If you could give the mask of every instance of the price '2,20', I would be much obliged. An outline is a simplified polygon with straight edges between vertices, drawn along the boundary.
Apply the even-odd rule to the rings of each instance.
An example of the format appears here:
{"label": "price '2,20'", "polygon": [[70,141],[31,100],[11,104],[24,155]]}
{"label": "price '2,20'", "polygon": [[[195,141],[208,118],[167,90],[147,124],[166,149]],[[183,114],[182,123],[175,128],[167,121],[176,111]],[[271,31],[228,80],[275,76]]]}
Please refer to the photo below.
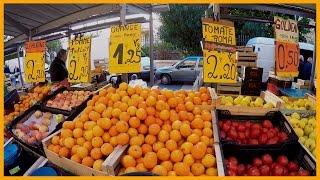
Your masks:
{"label": "price '2,20'", "polygon": [[[209,55],[206,60],[208,65],[212,65],[212,71],[211,71],[207,73],[209,78],[218,79],[228,79],[235,80],[236,76],[236,70],[237,70],[235,65],[233,62],[231,65],[228,63],[223,62],[223,61],[220,57],[219,62],[216,55],[212,54],[213,55]],[[216,72],[217,68],[217,66],[219,70],[221,67],[222,65],[222,74],[220,70]],[[228,55],[230,62],[232,62],[229,56]],[[222,64],[219,64],[220,63]]]}
{"label": "price '2,20'", "polygon": [[37,81],[39,79],[44,77],[44,72],[42,70],[38,69],[37,69],[35,73],[35,61],[31,59],[29,59],[26,64],[27,68],[32,70],[29,75],[28,73],[27,77],[29,80],[33,79],[31,80]]}

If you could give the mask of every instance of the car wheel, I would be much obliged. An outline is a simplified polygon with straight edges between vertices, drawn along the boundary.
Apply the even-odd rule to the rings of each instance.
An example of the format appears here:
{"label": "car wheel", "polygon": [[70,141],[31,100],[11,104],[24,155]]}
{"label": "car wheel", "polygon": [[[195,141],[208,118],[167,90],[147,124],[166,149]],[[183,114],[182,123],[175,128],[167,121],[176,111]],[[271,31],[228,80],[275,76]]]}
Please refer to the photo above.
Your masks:
{"label": "car wheel", "polygon": [[171,77],[169,75],[165,74],[164,73],[161,77],[161,83],[165,85],[171,84]]}

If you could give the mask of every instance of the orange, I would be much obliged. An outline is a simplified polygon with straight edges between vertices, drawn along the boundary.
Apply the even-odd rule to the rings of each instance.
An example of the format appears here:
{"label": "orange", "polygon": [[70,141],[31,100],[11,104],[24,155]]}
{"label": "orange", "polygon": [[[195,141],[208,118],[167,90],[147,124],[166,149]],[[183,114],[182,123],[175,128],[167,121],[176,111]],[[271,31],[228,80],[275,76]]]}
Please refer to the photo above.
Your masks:
{"label": "orange", "polygon": [[121,112],[119,116],[119,120],[127,122],[129,121],[130,117],[129,113],[125,112]]}
{"label": "orange", "polygon": [[193,129],[193,133],[198,135],[199,137],[202,136],[202,131],[199,129]]}
{"label": "orange", "polygon": [[128,95],[126,91],[124,91],[122,90],[117,93],[119,94],[121,98],[124,97]]}
{"label": "orange", "polygon": [[160,100],[156,102],[156,110],[160,111],[166,109],[166,103],[162,100]]}
{"label": "orange", "polygon": [[145,125],[149,126],[156,123],[156,120],[154,116],[149,115],[149,117],[148,115],[144,122]]}
{"label": "orange", "polygon": [[95,160],[102,158],[102,154],[100,148],[93,148],[90,153],[90,156]]}
{"label": "orange", "polygon": [[63,124],[62,128],[64,129],[68,129],[73,130],[75,125],[76,124],[72,121],[65,121]]}
{"label": "orange", "polygon": [[137,171],[140,172],[145,172],[148,170],[144,167],[143,163],[138,163],[136,166]]}
{"label": "orange", "polygon": [[200,142],[198,143],[192,147],[191,152],[192,155],[194,159],[202,159],[204,156],[206,152],[207,146],[202,142]]}
{"label": "orange", "polygon": [[92,147],[91,141],[86,141],[85,143],[84,141],[83,147],[84,147],[89,151],[91,151]]}
{"label": "orange", "polygon": [[160,118],[156,118],[156,124],[159,124],[157,125],[162,126],[164,124],[164,120],[163,122]]}
{"label": "orange", "polygon": [[100,171],[102,170],[102,168],[103,160],[99,159],[95,161],[94,161],[93,165],[93,169]]}
{"label": "orange", "polygon": [[217,176],[218,175],[217,170],[216,168],[207,168],[206,173],[206,175],[211,176]]}
{"label": "orange", "polygon": [[95,148],[100,148],[103,144],[103,139],[100,137],[94,137],[91,142],[92,146]]}
{"label": "orange", "polygon": [[135,116],[136,114],[137,108],[133,106],[129,106],[131,107],[128,107],[127,112],[128,112],[130,116]]}
{"label": "orange", "polygon": [[[128,109],[128,104],[127,104],[130,99],[130,97],[129,96],[125,96],[121,98],[121,103],[122,101],[125,105],[126,103],[126,105]],[[118,107],[122,110],[120,107],[120,106]]]}
{"label": "orange", "polygon": [[101,127],[102,129],[106,130],[110,129],[110,128],[112,124],[110,119],[108,118],[101,118],[97,120],[97,125]]}
{"label": "orange", "polygon": [[75,128],[73,131],[73,137],[75,138],[79,138],[83,136],[83,132],[82,129],[78,128]]}
{"label": "orange", "polygon": [[87,156],[89,151],[88,150],[87,148],[83,147],[79,146],[81,147],[78,147],[76,152],[77,156],[80,156],[78,157],[83,158]]}
{"label": "orange", "polygon": [[142,153],[145,154],[148,152],[152,152],[153,150],[151,145],[147,144],[143,144],[142,147]]}
{"label": "orange", "polygon": [[203,120],[204,121],[211,121],[212,117],[210,112],[207,110],[203,110],[201,113],[201,117]]}
{"label": "orange", "polygon": [[143,165],[143,158],[141,157],[136,159],[136,163],[138,164],[142,163]]}
{"label": "orange", "polygon": [[148,131],[148,127],[146,125],[142,124],[138,127],[138,132],[141,134],[146,134]]}
{"label": "orange", "polygon": [[[210,147],[208,147],[206,151],[206,154],[213,154],[214,155],[213,149]],[[211,144],[210,142],[211,146],[213,143]]]}
{"label": "orange", "polygon": [[205,167],[200,163],[194,163],[193,165],[192,163],[191,170],[192,174],[197,176],[201,175],[205,173]]}
{"label": "orange", "polygon": [[178,162],[182,161],[184,156],[182,151],[180,150],[175,150],[171,152],[170,158],[172,162]]}
{"label": "orange", "polygon": [[118,144],[123,145],[130,143],[129,142],[129,135],[125,133],[119,133],[121,134],[117,135],[117,139],[116,139]]}
{"label": "orange", "polygon": [[199,135],[198,135],[194,133],[192,134],[189,136],[188,135],[187,141],[193,144],[195,144],[199,142],[200,140],[200,139]]}
{"label": "orange", "polygon": [[89,119],[93,121],[97,121],[100,117],[101,119],[101,117],[100,113],[99,113],[95,111],[91,111],[89,114]]}
{"label": "orange", "polygon": [[121,133],[124,133],[128,131],[129,127],[128,123],[124,121],[118,121],[116,124],[116,130]]}
{"label": "orange", "polygon": [[154,168],[157,164],[157,157],[156,153],[152,152],[147,152],[144,157],[143,159],[143,163],[146,168],[150,169]]}
{"label": "orange", "polygon": [[111,126],[109,130],[109,135],[112,137],[117,136],[119,133],[117,130],[116,126],[114,125],[115,126]]}
{"label": "orange", "polygon": [[167,174],[167,169],[164,167],[160,165],[156,165],[152,170],[153,173],[161,176],[166,176]]}
{"label": "orange", "polygon": [[133,136],[135,137],[131,137],[130,142],[131,147],[132,145],[136,145],[140,146],[144,143],[144,139],[138,136]]}
{"label": "orange", "polygon": [[141,108],[139,108],[136,112],[136,117],[140,119],[141,120],[145,120],[147,117],[147,113],[145,109]]}
{"label": "orange", "polygon": [[104,111],[103,110],[102,117],[105,118],[111,118],[112,116],[112,112],[113,108],[109,107]]}
{"label": "orange", "polygon": [[84,122],[80,121],[80,119],[76,121],[75,122],[75,128],[79,128],[82,129],[83,127],[83,123]]}
{"label": "orange", "polygon": [[129,167],[125,169],[125,173],[128,173],[137,172],[137,168],[135,167]]}
{"label": "orange", "polygon": [[155,105],[157,100],[156,99],[154,96],[148,96],[146,100],[146,104],[149,106],[154,106]]}
{"label": "orange", "polygon": [[73,161],[78,162],[76,163],[81,163],[81,159],[77,154],[73,154],[75,155],[72,155],[70,159]]}
{"label": "orange", "polygon": [[111,95],[110,99],[114,102],[120,101],[121,98],[119,94],[111,94]]}
{"label": "orange", "polygon": [[140,120],[138,118],[134,117],[131,117],[130,119],[130,116],[129,116],[130,120],[129,118],[129,122],[130,127],[134,128],[138,128],[140,125]]}
{"label": "orange", "polygon": [[188,119],[188,115],[187,111],[181,110],[183,111],[179,111],[178,116],[179,114],[179,119],[182,121],[187,121]]}
{"label": "orange", "polygon": [[156,112],[155,108],[153,107],[148,107],[146,108],[147,114],[147,115],[151,115],[154,116]]}
{"label": "orange", "polygon": [[138,107],[139,108],[146,109],[147,108],[147,104],[142,100],[142,102],[139,102]]}
{"label": "orange", "polygon": [[204,126],[203,120],[200,118],[195,118],[191,123],[191,128],[196,129],[202,129]]}
{"label": "orange", "polygon": [[72,137],[73,133],[72,130],[68,129],[62,129],[61,132],[61,137],[63,138]]}
{"label": "orange", "polygon": [[191,154],[188,154],[184,156],[183,161],[186,165],[190,166],[195,162],[194,159]]}
{"label": "orange", "polygon": [[172,122],[179,121],[179,117],[178,113],[174,110],[171,110],[170,113],[170,121]]}
{"label": "orange", "polygon": [[59,146],[61,145],[55,145],[52,150],[54,153],[59,154],[59,151],[61,147]]}
{"label": "orange", "polygon": [[181,146],[182,153],[183,152],[186,156],[186,154],[190,154],[191,152],[191,150],[193,146],[193,144],[189,142],[184,142]]}
{"label": "orange", "polygon": [[192,132],[192,131],[189,125],[185,123],[183,123],[180,127],[180,134],[184,137],[188,137]]}
{"label": "orange", "polygon": [[170,136],[169,138],[169,133],[168,132],[164,130],[160,130],[159,134],[158,135],[158,140],[161,142],[167,142],[165,141],[169,140]]}
{"label": "orange", "polygon": [[153,145],[156,141],[157,140],[156,136],[148,134],[145,138],[145,142],[146,144]]}
{"label": "orange", "polygon": [[130,137],[131,138],[138,135],[138,133],[137,129],[133,128],[129,128],[127,132]]}
{"label": "orange", "polygon": [[80,116],[80,121],[83,122],[85,122],[89,120],[89,118],[88,114],[84,113]]}
{"label": "orange", "polygon": [[122,166],[124,166],[126,168],[130,167],[134,167],[136,166],[136,162],[134,158],[133,157],[129,155],[126,155],[122,157],[121,162]]}
{"label": "orange", "polygon": [[181,103],[180,103],[176,106],[175,110],[178,112],[182,111],[186,111],[185,105]]}
{"label": "orange", "polygon": [[119,108],[114,108],[112,111],[112,117],[119,118],[121,111]]}
{"label": "orange", "polygon": [[162,166],[166,168],[168,172],[172,170],[173,169],[173,165],[171,161],[164,161],[161,163],[161,167]]}
{"label": "orange", "polygon": [[165,109],[166,110],[162,110],[159,115],[160,119],[165,121],[168,120],[169,120],[170,116],[170,112],[169,111]]}
{"label": "orange", "polygon": [[128,150],[128,155],[132,156],[134,158],[140,158],[142,155],[142,150],[139,146],[135,145],[131,146],[130,147]]}
{"label": "orange", "polygon": [[170,176],[177,176],[177,173],[176,175],[175,171],[169,171],[167,175]]}
{"label": "orange", "polygon": [[93,128],[96,124],[96,122],[94,121],[88,121],[84,123],[84,129],[87,130],[92,130]]}
{"label": "orange", "polygon": [[78,138],[77,139],[76,141],[78,145],[82,146],[86,140],[82,137]]}
{"label": "orange", "polygon": [[186,102],[185,105],[187,111],[192,112],[195,106],[194,105],[192,102]]}
{"label": "orange", "polygon": [[96,125],[95,125],[92,130],[93,134],[93,136],[97,137],[101,137],[104,133],[104,131],[100,126]]}
{"label": "orange", "polygon": [[177,142],[180,141],[182,137],[181,136],[180,132],[177,130],[172,130],[170,133],[170,139],[171,139]]}
{"label": "orange", "polygon": [[92,130],[88,130],[84,132],[83,136],[87,141],[91,141],[93,137],[93,131]]}
{"label": "orange", "polygon": [[112,125],[116,125],[116,123],[120,120],[118,119],[113,117],[113,118],[110,119]]}
{"label": "orange", "polygon": [[54,145],[58,145],[59,143],[59,136],[53,136],[51,140],[51,143]]}
{"label": "orange", "polygon": [[101,103],[98,103],[98,104],[94,106],[94,111],[95,111],[101,114],[101,112],[102,114],[105,109],[106,111],[106,107],[107,108],[105,104]]}
{"label": "orange", "polygon": [[135,89],[130,86],[128,86],[127,91],[128,95],[130,96],[134,94],[135,93]]}
{"label": "orange", "polygon": [[107,93],[107,89],[101,89],[99,92],[99,96],[101,97],[105,96],[108,92]]}
{"label": "orange", "polygon": [[208,94],[204,93],[203,92],[200,96],[201,100],[206,102],[207,101],[209,100],[210,96]]}
{"label": "orange", "polygon": [[94,159],[90,157],[86,156],[88,157],[83,158],[82,160],[82,164],[88,167],[92,167],[94,163]]}
{"label": "orange", "polygon": [[53,151],[53,150],[55,146],[56,145],[50,144],[48,146],[48,150]]}
{"label": "orange", "polygon": [[167,141],[165,145],[166,148],[171,152],[177,149],[178,147],[177,143],[175,142],[177,141],[175,141],[171,139]]}
{"label": "orange", "polygon": [[157,135],[160,131],[161,129],[159,125],[157,124],[153,124],[149,126],[148,130],[149,134],[153,135]]}
{"label": "orange", "polygon": [[211,129],[212,128],[204,128],[202,131],[202,133],[203,135],[208,137],[209,138],[213,137],[213,133]]}
{"label": "orange", "polygon": [[216,158],[211,154],[207,154],[202,158],[201,163],[207,168],[208,168],[216,166]]}
{"label": "orange", "polygon": [[200,93],[207,93],[208,91],[207,87],[200,87],[199,90]]}
{"label": "orange", "polygon": [[200,141],[204,143],[208,146],[210,145],[210,139],[206,136],[201,136],[200,139]]}
{"label": "orange", "polygon": [[212,126],[212,125],[210,121],[204,121],[204,128],[210,128],[211,130]]}
{"label": "orange", "polygon": [[156,152],[158,152],[158,150],[166,146],[164,144],[163,142],[157,142],[155,143],[154,143],[152,147],[153,147],[153,151]]}
{"label": "orange", "polygon": [[93,106],[94,105],[94,101],[93,100],[89,100],[87,103],[87,106]]}
{"label": "orange", "polygon": [[64,139],[64,146],[70,149],[75,145],[75,141],[72,137],[68,137]]}
{"label": "orange", "polygon": [[190,170],[189,165],[188,167],[185,163],[179,162],[177,163],[175,163],[173,167],[173,169],[177,175],[182,176],[188,176],[190,174]]}
{"label": "orange", "polygon": [[[118,108],[123,112],[127,112],[128,106],[126,103],[122,102],[119,106]],[[126,98],[126,97],[129,98],[128,96],[124,97],[122,98]]]}
{"label": "orange", "polygon": [[170,107],[171,108],[175,108],[176,107],[178,103],[176,98],[174,97],[172,97],[168,99],[168,104]]}
{"label": "orange", "polygon": [[104,143],[101,147],[100,149],[102,154],[106,156],[107,156],[112,153],[113,149],[113,146],[112,145],[108,143]]}
{"label": "orange", "polygon": [[182,124],[182,122],[178,120],[179,121],[174,121],[172,124],[172,129],[175,130],[180,130],[180,128]]}
{"label": "orange", "polygon": [[111,136],[110,141],[109,143],[113,146],[114,146],[118,145],[117,138],[117,136],[113,137],[112,138]]}
{"label": "orange", "polygon": [[157,155],[158,159],[164,161],[169,160],[170,156],[170,151],[169,150],[165,148],[162,148],[158,150]]}
{"label": "orange", "polygon": [[119,89],[125,91],[127,90],[129,86],[128,85],[127,83],[123,82],[119,84]]}
{"label": "orange", "polygon": [[59,154],[58,152],[59,156],[68,158],[70,154],[70,153],[69,149],[65,147],[61,147],[59,150]]}
{"label": "orange", "polygon": [[187,121],[189,122],[190,120],[190,122],[194,120],[194,116],[193,113],[189,112],[187,112]]}

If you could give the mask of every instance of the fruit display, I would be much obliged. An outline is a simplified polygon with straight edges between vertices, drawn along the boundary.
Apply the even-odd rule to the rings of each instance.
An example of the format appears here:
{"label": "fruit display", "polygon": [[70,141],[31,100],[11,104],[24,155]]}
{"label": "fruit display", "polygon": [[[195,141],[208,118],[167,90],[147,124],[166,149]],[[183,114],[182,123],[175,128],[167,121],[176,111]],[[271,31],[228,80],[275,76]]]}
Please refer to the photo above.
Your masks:
{"label": "fruit display", "polygon": [[234,98],[231,96],[219,96],[219,97],[221,100],[221,105],[230,106],[234,106],[251,107],[255,107],[270,108],[274,108],[274,106],[273,104],[269,102],[265,102],[261,97],[257,97],[254,99],[250,96],[244,96],[240,95],[235,98]]}
{"label": "fruit display", "polygon": [[227,120],[220,120],[218,124],[220,131],[220,138],[223,140],[236,142],[238,144],[262,145],[269,144],[267,145],[274,144],[285,142],[288,138],[288,134],[277,127],[275,127],[270,120],[264,120],[259,123],[257,122],[252,122],[252,120],[243,120],[239,121]]}
{"label": "fruit display", "polygon": [[94,95],[92,99],[87,102],[87,106],[81,114],[72,121],[64,121],[61,133],[53,136],[48,145],[48,149],[62,157],[66,157],[76,162],[96,170],[101,170],[103,161],[113,150],[118,145],[124,145],[129,144],[126,154],[121,159],[121,168],[119,174],[133,172],[138,172],[151,171],[156,174],[161,175],[180,175],[184,176],[193,175],[217,175],[216,160],[213,147],[214,141],[211,121],[212,117],[211,113],[207,110],[202,110],[195,105],[200,104],[211,104],[210,96],[207,88],[201,87],[198,92],[181,90],[177,91],[143,88],[138,86],[132,87],[125,83],[121,83],[118,89],[111,87],[101,90],[98,95]]}
{"label": "fruit display", "polygon": [[43,86],[37,86],[30,92],[26,95],[22,95],[20,98],[20,101],[16,104],[14,106],[14,112],[12,112],[4,116],[4,121],[6,126],[9,123],[18,116],[32,106],[32,105],[41,100],[46,96],[47,96],[50,91],[50,85],[45,85]]}
{"label": "fruit display", "polygon": [[315,116],[303,117],[301,117],[299,113],[294,112],[289,116],[287,116],[289,122],[293,128],[295,132],[299,138],[299,142],[300,142],[312,153],[315,158],[316,156],[316,121]]}
{"label": "fruit display", "polygon": [[88,98],[91,93],[90,91],[68,91],[66,90],[61,93],[58,93],[52,100],[48,100],[46,104],[46,106],[59,109],[70,111],[73,108],[78,106],[82,104]]}
{"label": "fruit display", "polygon": [[22,123],[18,123],[12,130],[13,133],[20,139],[25,142],[29,144],[33,144],[39,142],[44,138],[48,136],[48,134],[54,130],[57,124],[64,120],[65,117],[61,114],[53,114],[49,112],[42,112],[38,110],[37,110],[25,121]]}
{"label": "fruit display", "polygon": [[231,176],[309,176],[311,172],[300,167],[297,161],[290,161],[286,155],[280,155],[276,157],[273,157],[269,154],[263,154],[262,156],[258,156],[252,159],[251,163],[246,164],[239,162],[237,158],[233,156],[228,157],[224,162],[226,166],[227,170],[226,175]]}
{"label": "fruit display", "polygon": [[282,96],[281,98],[284,102],[284,107],[285,109],[294,110],[314,110],[316,109],[316,105],[311,99],[307,98],[303,99],[289,100],[289,98],[285,96]]}

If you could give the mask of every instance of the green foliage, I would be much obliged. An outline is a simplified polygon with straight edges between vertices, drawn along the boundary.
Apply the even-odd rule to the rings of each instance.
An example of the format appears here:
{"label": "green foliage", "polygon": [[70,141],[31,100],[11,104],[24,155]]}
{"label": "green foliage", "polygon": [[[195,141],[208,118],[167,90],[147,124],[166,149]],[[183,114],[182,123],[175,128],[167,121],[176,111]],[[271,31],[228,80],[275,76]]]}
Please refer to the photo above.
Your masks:
{"label": "green foliage", "polygon": [[55,40],[47,42],[47,45],[46,43],[48,50],[48,52],[54,52],[58,53],[58,51],[62,48],[62,44],[60,40]]}
{"label": "green foliage", "polygon": [[201,55],[202,53],[200,42],[202,39],[202,30],[201,17],[204,16],[204,12],[207,7],[206,5],[182,5],[184,4],[175,5],[171,4],[170,7],[170,11],[166,12],[160,13],[160,18],[162,25],[160,28],[160,37],[163,42],[169,43],[173,45],[177,49],[184,53],[186,55]]}

